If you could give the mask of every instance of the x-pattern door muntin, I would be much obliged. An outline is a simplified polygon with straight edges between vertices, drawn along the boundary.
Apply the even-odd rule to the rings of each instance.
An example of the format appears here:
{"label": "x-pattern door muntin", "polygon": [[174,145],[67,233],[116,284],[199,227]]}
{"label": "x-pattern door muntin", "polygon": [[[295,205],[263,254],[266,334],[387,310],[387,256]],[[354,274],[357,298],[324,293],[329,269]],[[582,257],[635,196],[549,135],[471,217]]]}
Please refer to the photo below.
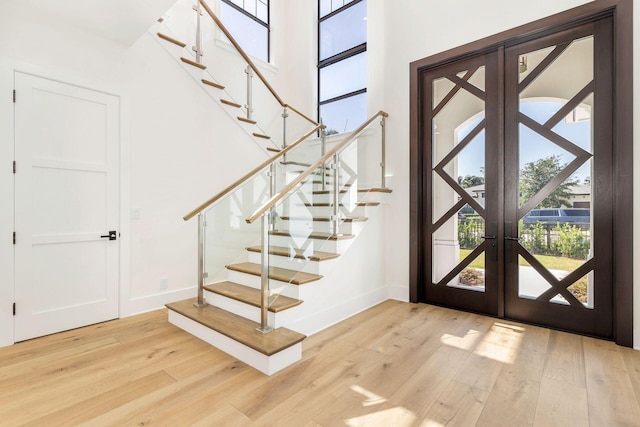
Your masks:
{"label": "x-pattern door muntin", "polygon": [[[481,217],[486,220],[485,210],[450,174],[445,171],[445,167],[457,157],[486,127],[486,119],[482,119],[433,169],[436,174],[441,177],[460,198],[458,202],[436,221],[432,224],[432,231],[435,232],[467,204]],[[474,69],[467,71],[462,78],[452,74],[444,77],[455,85],[438,105],[433,109],[433,117],[436,118],[438,114],[447,103],[452,100],[461,89],[471,93],[485,103],[486,95],[484,91],[469,83],[469,79],[478,71],[478,66]],[[453,279],[484,251],[487,244],[486,240],[478,246],[443,278],[439,281],[437,285],[445,285]]]}
{"label": "x-pattern door muntin", "polygon": [[[497,124],[496,106],[497,102],[496,89],[497,80],[493,76],[497,66],[497,54],[493,53],[465,60],[436,70],[430,75],[424,76],[424,84],[430,87],[430,108],[425,113],[425,119],[432,124],[432,133],[426,136],[432,149],[427,152],[425,162],[431,166],[427,184],[434,196],[428,203],[430,240],[425,256],[432,267],[428,273],[427,294],[437,303],[447,304],[450,295],[454,295],[457,302],[467,309],[497,314],[496,262],[497,202],[495,190],[482,191],[484,203],[470,192],[468,186],[463,186],[461,178],[468,174],[485,182],[494,183],[496,178],[495,168],[488,170],[484,167],[496,161],[495,132],[490,132]],[[459,227],[463,224],[476,227],[470,231],[474,237],[466,245],[458,240]],[[474,213],[468,219],[460,213],[465,211]]]}
{"label": "x-pattern door muntin", "polygon": [[[591,80],[574,96],[550,118],[542,124],[520,111],[518,113],[518,122],[576,157],[569,163],[536,194],[518,208],[517,220],[522,220],[524,216],[546,199],[561,184],[575,173],[583,165],[593,157],[591,153],[563,137],[553,130],[565,117],[581,104],[588,96],[593,94],[595,87],[594,80]],[[567,288],[586,274],[593,270],[595,262],[593,258],[589,259],[580,267],[560,280],[553,274],[532,254],[516,239],[518,243],[518,253],[550,284],[550,288],[535,298],[540,301],[550,301],[559,294],[571,305],[579,307],[584,307],[583,303],[576,298]],[[571,42],[564,42],[555,47],[518,86],[517,95],[522,94],[536,78],[546,71],[549,67],[571,44]]]}
{"label": "x-pattern door muntin", "polygon": [[[607,23],[589,24],[506,49],[505,58],[505,177],[505,316],[512,318],[593,335],[608,337],[612,336],[612,250],[609,236],[611,232],[612,183],[611,178],[612,149],[610,143],[612,137],[610,99],[610,86],[611,61]],[[531,247],[531,235],[524,235],[527,226],[522,223],[533,210],[544,211],[545,204],[560,187],[576,182],[580,171],[590,170],[588,187],[590,191],[589,222],[581,225],[588,249],[588,254],[560,272],[551,267],[548,258]],[[545,150],[564,152],[569,159],[545,185],[527,199],[521,201],[522,167],[521,156],[526,156],[526,150],[536,149],[535,143],[526,143],[523,129],[543,143],[537,158],[544,158]],[[585,111],[591,131],[587,140],[569,137],[560,131],[570,115],[581,109]],[[547,97],[553,100],[562,99],[556,111],[551,111],[549,116],[534,117],[523,110],[528,98]],[[545,225],[547,233],[578,232],[579,226],[558,223]],[[517,66],[537,55],[531,70],[523,78]],[[526,277],[534,277],[547,287],[527,290]],[[578,284],[584,286],[586,295],[578,291]]]}
{"label": "x-pattern door muntin", "polygon": [[[424,184],[429,197],[425,201],[426,237],[423,256],[427,267],[424,276],[425,301],[602,337],[612,336],[612,246],[607,236],[611,231],[612,182],[611,71],[612,66],[610,21],[591,23],[471,58],[462,59],[426,71],[421,75],[423,104],[422,121],[431,130],[421,135],[425,148],[422,157],[425,166]],[[572,259],[570,264],[560,270],[552,266],[547,258],[556,258],[536,252],[524,230],[523,221],[531,212],[551,203],[553,195],[570,184],[585,170],[589,171],[591,204],[589,222],[581,226],[587,241],[586,255]],[[533,144],[531,156],[560,152],[561,166],[532,194],[521,198],[520,185],[525,157],[519,158],[531,142],[525,141],[523,128],[531,140],[543,141],[539,147]],[[475,154],[482,167],[482,200],[461,180],[466,161]],[[577,141],[566,129],[569,117],[578,117],[580,111],[586,111],[591,128],[588,141]],[[480,226],[476,232],[477,242],[463,248],[460,224],[469,225],[469,219],[459,214],[466,209]],[[575,64],[573,74],[562,74],[562,66],[577,59],[576,47],[590,44],[591,62]],[[523,102],[557,102],[557,108],[542,117],[522,108]],[[466,286],[461,277],[470,271],[482,271],[481,286]],[[522,287],[531,277],[535,277],[537,289],[524,292]],[[522,74],[522,56],[530,55],[529,71]],[[588,291],[586,298],[578,292],[577,285],[586,283]],[[557,226],[573,232],[572,225]]]}

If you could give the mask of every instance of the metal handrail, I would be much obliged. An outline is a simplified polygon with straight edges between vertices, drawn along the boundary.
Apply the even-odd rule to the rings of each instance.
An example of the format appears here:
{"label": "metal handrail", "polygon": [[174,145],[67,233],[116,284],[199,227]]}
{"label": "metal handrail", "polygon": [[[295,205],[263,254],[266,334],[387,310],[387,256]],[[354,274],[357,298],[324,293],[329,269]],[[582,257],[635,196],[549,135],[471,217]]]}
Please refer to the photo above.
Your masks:
{"label": "metal handrail", "polygon": [[258,166],[231,184],[223,190],[203,203],[182,218],[187,221],[194,217],[207,208],[235,189],[267,167],[274,163],[304,141],[309,137],[325,127],[325,126],[319,124],[307,133],[281,151]]}
{"label": "metal handrail", "polygon": [[378,117],[388,117],[388,113],[381,110],[365,122],[348,136],[345,140],[329,151],[314,164],[309,167],[306,171],[302,173],[277,194],[272,197],[264,204],[253,213],[250,217],[246,219],[246,222],[250,224],[260,217],[275,205],[279,201],[283,198],[293,189],[310,175],[314,171],[326,163],[331,157],[340,152],[354,141],[359,135],[365,129]]}
{"label": "metal handrail", "polygon": [[311,123],[317,126],[320,123],[318,123],[296,109],[285,103],[275,90],[269,83],[258,68],[238,43],[205,1],[206,0],[198,0],[203,7],[216,24],[225,35],[247,63],[282,107],[285,107],[290,109]]}

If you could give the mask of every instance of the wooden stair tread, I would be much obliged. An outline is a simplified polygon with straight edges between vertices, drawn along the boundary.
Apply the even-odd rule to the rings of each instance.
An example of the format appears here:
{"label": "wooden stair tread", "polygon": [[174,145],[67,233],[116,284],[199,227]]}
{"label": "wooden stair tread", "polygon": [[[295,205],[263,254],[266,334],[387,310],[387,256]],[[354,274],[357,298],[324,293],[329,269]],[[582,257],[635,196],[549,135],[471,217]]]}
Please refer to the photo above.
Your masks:
{"label": "wooden stair tread", "polygon": [[[314,190],[312,193],[312,194],[317,195],[329,194],[333,192],[332,190]],[[350,190],[342,190],[341,189],[340,194],[344,194],[348,192]]]}
{"label": "wooden stair tread", "polygon": [[279,162],[283,165],[293,165],[305,167],[309,167],[312,165],[295,161],[281,161],[283,162]]}
{"label": "wooden stair tread", "polygon": [[[269,278],[271,279],[296,285],[301,285],[321,279],[323,276],[314,274],[285,269],[277,267],[269,267]],[[235,264],[225,266],[227,269],[257,276],[261,276],[261,265],[247,262]]]}
{"label": "wooden stair tread", "polygon": [[206,85],[211,86],[215,88],[223,90],[226,87],[215,82],[205,79],[201,79],[202,83]]}
{"label": "wooden stair tread", "polygon": [[366,188],[358,189],[358,192],[371,192],[388,193],[392,193],[392,189],[386,188],[381,188],[376,187],[372,188]]}
{"label": "wooden stair tread", "polygon": [[253,136],[264,139],[270,139],[270,136],[269,136],[262,134],[254,132],[253,135]]}
{"label": "wooden stair tread", "polygon": [[[179,46],[183,48],[186,46],[186,43],[184,43],[174,38],[159,32],[157,34],[159,38]],[[161,22],[163,21],[158,21]]]}
{"label": "wooden stair tread", "polygon": [[[291,257],[294,252],[293,258],[300,259],[307,259],[313,261],[323,261],[338,258],[339,254],[324,252],[316,251],[309,255],[305,255],[303,249],[290,248],[284,247],[274,246],[269,247],[269,253],[273,255],[287,257]],[[246,249],[251,252],[261,253],[262,249],[261,246],[253,246],[251,247],[247,247]]]}
{"label": "wooden stair tread", "polygon": [[315,232],[308,234],[293,234],[287,230],[275,230],[268,233],[271,235],[277,236],[292,237],[305,237],[309,239],[328,240],[333,240],[331,241],[350,239],[355,236],[351,234],[340,234],[335,236],[330,233]]}
{"label": "wooden stair tread", "polygon": [[206,70],[206,66],[202,64],[200,64],[194,61],[187,58],[181,57],[181,61],[185,63],[193,66],[198,68],[202,70]]}
{"label": "wooden stair tread", "polygon": [[281,149],[280,149],[273,147],[267,147],[267,150],[271,152],[281,152]]}
{"label": "wooden stair tread", "polygon": [[[327,222],[331,221],[331,217],[311,217],[313,218],[305,217],[298,217],[280,216],[279,218],[283,220],[290,221],[303,221],[312,219],[314,221],[323,222]],[[348,217],[346,218],[341,218],[342,221],[347,223],[358,222],[364,222],[369,219],[365,217]]]}
{"label": "wooden stair tread", "polygon": [[241,105],[232,101],[231,101],[224,99],[219,100],[224,104],[238,108],[241,108]]}
{"label": "wooden stair tread", "polygon": [[[308,203],[308,202],[303,204],[304,206],[311,207],[330,207],[334,205],[331,203]],[[378,206],[381,204],[378,202],[358,202],[355,206],[362,207],[367,207]],[[339,206],[344,206],[344,204],[340,203]]]}
{"label": "wooden stair tread", "polygon": [[167,308],[191,319],[219,333],[237,341],[265,355],[270,356],[301,342],[306,336],[297,332],[281,327],[266,334],[264,334],[255,329],[261,325],[250,320],[210,305],[198,308],[193,305],[197,299],[193,298],[165,305]]}
{"label": "wooden stair tread", "polygon": [[[260,290],[229,281],[225,281],[207,285],[203,288],[211,292],[260,308],[261,304],[261,292]],[[304,301],[291,298],[281,295],[270,296],[270,301],[268,310],[274,313],[280,312],[299,305]]]}
{"label": "wooden stair tread", "polygon": [[[348,183],[344,184],[342,184],[341,187],[346,188],[348,188],[352,186],[352,184]],[[327,180],[326,179],[325,183],[327,186],[331,185],[332,187],[333,183],[334,182]],[[312,183],[315,184],[322,184],[322,181],[320,180],[313,180]]]}
{"label": "wooden stair tread", "polygon": [[[375,193],[375,192],[384,193],[392,193],[392,190],[387,188],[359,188],[357,191],[360,193],[366,193],[370,192]],[[328,194],[332,191],[330,190],[316,190],[312,192],[314,193],[312,194]],[[340,193],[345,193],[349,191],[350,190],[341,190]]]}
{"label": "wooden stair tread", "polygon": [[252,124],[257,124],[257,121],[243,117],[239,116],[236,118],[240,121]]}

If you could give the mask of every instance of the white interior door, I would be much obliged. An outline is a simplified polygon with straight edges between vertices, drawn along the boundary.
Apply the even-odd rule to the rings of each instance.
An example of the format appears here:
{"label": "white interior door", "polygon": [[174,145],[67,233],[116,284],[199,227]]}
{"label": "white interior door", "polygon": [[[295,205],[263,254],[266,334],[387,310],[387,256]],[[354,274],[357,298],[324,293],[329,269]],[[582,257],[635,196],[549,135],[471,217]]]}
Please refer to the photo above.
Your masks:
{"label": "white interior door", "polygon": [[113,231],[118,239],[119,184],[119,97],[31,75],[15,72],[16,101],[15,106],[15,229],[16,233],[15,256],[15,342],[111,319],[118,317],[119,266],[119,241],[103,237]]}

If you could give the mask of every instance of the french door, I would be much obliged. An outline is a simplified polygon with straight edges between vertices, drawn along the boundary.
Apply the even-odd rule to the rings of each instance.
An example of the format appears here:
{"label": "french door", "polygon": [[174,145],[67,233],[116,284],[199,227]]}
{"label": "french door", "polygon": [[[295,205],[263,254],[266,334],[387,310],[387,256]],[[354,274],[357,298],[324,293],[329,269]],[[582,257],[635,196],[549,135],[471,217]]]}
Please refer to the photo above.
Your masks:
{"label": "french door", "polygon": [[612,104],[613,49],[611,19],[602,19],[525,42],[502,46],[480,55],[455,60],[421,72],[422,183],[426,197],[422,206],[422,300],[429,302],[601,337],[613,337],[613,196],[614,192]]}

